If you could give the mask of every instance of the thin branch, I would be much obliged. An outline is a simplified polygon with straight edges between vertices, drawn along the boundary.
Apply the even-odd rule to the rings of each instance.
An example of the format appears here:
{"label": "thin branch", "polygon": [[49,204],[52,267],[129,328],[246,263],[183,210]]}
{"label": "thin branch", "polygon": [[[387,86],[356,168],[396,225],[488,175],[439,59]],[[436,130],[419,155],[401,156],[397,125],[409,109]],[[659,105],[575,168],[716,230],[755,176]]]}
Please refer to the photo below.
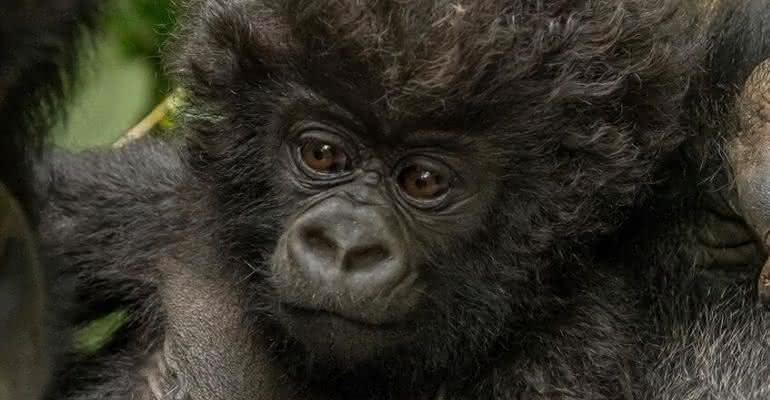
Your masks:
{"label": "thin branch", "polygon": [[173,94],[165,98],[159,105],[158,105],[143,119],[136,125],[125,133],[114,145],[114,147],[121,147],[132,141],[133,141],[145,136],[162,121],[166,118],[173,109],[177,97]]}

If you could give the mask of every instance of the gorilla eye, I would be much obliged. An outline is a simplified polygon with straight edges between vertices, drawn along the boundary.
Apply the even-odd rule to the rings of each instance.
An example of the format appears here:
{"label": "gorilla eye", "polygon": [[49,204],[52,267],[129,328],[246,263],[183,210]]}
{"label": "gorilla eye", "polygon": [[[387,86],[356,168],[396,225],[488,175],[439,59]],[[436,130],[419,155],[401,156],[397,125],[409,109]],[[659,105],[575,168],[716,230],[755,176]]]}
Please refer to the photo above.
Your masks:
{"label": "gorilla eye", "polygon": [[331,143],[315,140],[311,140],[301,145],[299,151],[303,164],[313,172],[326,175],[342,173],[349,170],[349,157],[345,151]]}
{"label": "gorilla eye", "polygon": [[440,172],[421,166],[416,165],[407,168],[402,171],[399,177],[399,184],[404,193],[413,199],[420,201],[427,201],[439,199],[447,193],[450,187],[448,177]]}

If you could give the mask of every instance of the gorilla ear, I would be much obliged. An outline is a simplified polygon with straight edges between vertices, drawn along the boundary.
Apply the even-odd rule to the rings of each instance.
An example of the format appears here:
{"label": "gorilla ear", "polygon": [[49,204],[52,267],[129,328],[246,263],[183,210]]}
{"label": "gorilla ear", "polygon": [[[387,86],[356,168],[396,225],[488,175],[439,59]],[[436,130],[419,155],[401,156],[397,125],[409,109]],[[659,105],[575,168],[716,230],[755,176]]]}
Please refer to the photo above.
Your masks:
{"label": "gorilla ear", "polygon": [[285,68],[291,46],[289,26],[282,15],[280,1],[272,1],[192,0],[185,0],[181,8],[186,12],[180,16],[182,28],[174,34],[168,46],[172,49],[164,53],[174,55],[165,60],[169,74],[195,95],[198,90],[208,91],[234,87],[241,79],[246,77],[250,80],[264,78],[269,71],[277,71]]}

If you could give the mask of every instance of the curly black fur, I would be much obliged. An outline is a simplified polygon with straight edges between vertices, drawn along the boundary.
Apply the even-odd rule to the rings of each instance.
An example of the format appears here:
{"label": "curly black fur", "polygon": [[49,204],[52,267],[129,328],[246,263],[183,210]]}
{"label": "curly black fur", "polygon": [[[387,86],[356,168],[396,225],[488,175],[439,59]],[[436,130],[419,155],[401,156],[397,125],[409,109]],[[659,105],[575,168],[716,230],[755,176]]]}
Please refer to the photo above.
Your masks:
{"label": "curly black fur", "polygon": [[[54,189],[46,238],[51,253],[66,264],[65,274],[77,276],[84,302],[118,298],[133,311],[133,324],[114,346],[66,378],[66,398],[159,398],[170,389],[178,398],[375,399],[443,396],[450,399],[619,399],[645,395],[646,387],[692,367],[688,361],[658,363],[662,375],[645,375],[645,366],[658,364],[653,355],[689,351],[682,344],[694,340],[693,355],[719,338],[729,314],[703,317],[704,335],[692,330],[673,339],[671,326],[681,326],[696,318],[670,309],[699,303],[700,294],[666,305],[650,282],[657,277],[676,281],[672,270],[693,266],[698,244],[691,240],[700,174],[683,156],[693,133],[681,122],[701,87],[689,87],[707,63],[700,30],[690,23],[692,3],[662,0],[569,1],[392,1],[354,2],[331,0],[251,1],[193,0],[185,5],[181,28],[168,55],[170,70],[185,90],[187,104],[180,121],[183,144],[140,142],[126,149],[60,158],[52,170]],[[298,350],[274,326],[268,305],[272,291],[267,264],[285,220],[298,203],[282,181],[278,143],[288,121],[314,106],[342,110],[361,119],[373,136],[383,138],[400,129],[437,128],[459,130],[495,173],[489,206],[458,233],[432,247],[429,300],[433,312],[421,323],[420,340],[404,351],[352,370],[320,363]],[[729,338],[750,341],[755,318]],[[674,398],[681,386],[672,380],[666,395],[650,394],[653,398]],[[709,369],[715,378],[736,368]],[[748,364],[761,362],[764,355],[750,355]],[[193,321],[178,321],[192,309]],[[716,385],[708,393],[719,394],[725,386]],[[180,289],[177,276],[187,277]]]}
{"label": "curly black fur", "polygon": [[[170,60],[172,71],[190,93],[194,111],[188,123],[196,145],[191,160],[202,160],[201,168],[216,181],[230,184],[230,179],[217,179],[217,169],[228,171],[234,160],[221,139],[221,132],[238,131],[223,127],[234,109],[246,105],[266,115],[251,114],[249,122],[258,126],[268,123],[266,119],[292,89],[281,85],[293,82],[320,86],[326,96],[345,96],[342,87],[366,87],[366,104],[374,104],[373,117],[389,122],[434,120],[447,125],[472,127],[470,134],[488,134],[495,144],[489,157],[507,160],[504,176],[523,190],[506,193],[520,203],[523,194],[535,207],[530,218],[543,222],[521,230],[529,236],[520,239],[523,250],[542,250],[557,240],[613,229],[625,206],[636,203],[640,186],[651,182],[653,168],[685,138],[677,125],[684,95],[698,59],[699,41],[681,39],[688,29],[663,29],[675,13],[675,1],[576,2],[552,1],[539,3],[482,1],[478,2],[433,1],[404,4],[387,1],[357,5],[339,1],[245,2],[207,1],[191,7]],[[354,99],[333,98],[348,107]],[[534,174],[548,179],[531,179]]]}

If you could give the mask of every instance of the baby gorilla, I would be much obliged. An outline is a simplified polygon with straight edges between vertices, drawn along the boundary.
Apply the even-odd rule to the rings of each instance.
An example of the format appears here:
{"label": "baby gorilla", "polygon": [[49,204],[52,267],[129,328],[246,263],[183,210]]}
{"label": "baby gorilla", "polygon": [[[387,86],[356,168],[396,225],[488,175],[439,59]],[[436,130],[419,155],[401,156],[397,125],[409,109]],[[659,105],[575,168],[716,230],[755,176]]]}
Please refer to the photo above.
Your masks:
{"label": "baby gorilla", "polygon": [[619,399],[642,393],[644,363],[661,343],[660,314],[647,283],[650,276],[692,266],[697,248],[688,240],[700,171],[682,167],[688,130],[681,126],[689,87],[705,55],[698,36],[674,1],[380,1],[371,3],[309,0],[200,0],[187,3],[168,65],[186,94],[179,125],[181,143],[143,140],[116,151],[59,156],[51,170],[53,193],[47,212],[47,247],[66,267],[61,273],[77,278],[81,305],[112,304],[129,309],[133,320],[102,353],[84,361],[63,378],[67,399],[404,399]]}

